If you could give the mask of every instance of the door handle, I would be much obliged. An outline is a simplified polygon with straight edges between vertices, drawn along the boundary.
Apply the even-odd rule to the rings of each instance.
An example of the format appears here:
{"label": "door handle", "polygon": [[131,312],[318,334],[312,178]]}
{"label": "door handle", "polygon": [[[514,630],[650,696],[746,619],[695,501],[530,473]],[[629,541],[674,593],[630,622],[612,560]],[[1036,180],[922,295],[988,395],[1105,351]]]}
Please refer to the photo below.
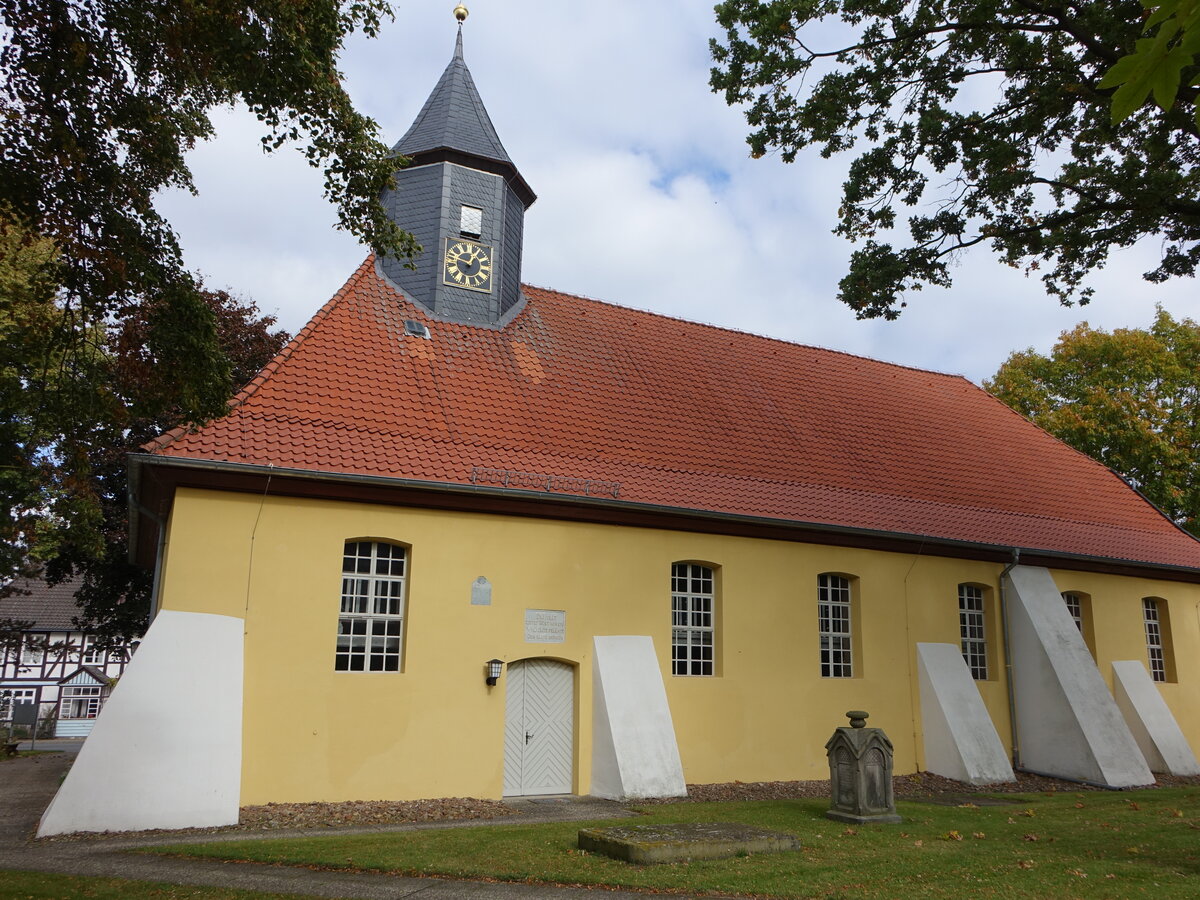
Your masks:
{"label": "door handle", "polygon": [[529,732],[527,731],[525,734],[525,744],[527,745],[531,739],[533,735]]}

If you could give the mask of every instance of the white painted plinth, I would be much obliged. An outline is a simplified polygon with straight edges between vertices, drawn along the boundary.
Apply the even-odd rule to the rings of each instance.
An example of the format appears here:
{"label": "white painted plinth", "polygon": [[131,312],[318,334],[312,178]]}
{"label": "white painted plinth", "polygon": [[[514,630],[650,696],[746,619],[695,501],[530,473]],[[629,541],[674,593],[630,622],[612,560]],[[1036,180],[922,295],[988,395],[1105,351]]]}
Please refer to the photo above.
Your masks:
{"label": "white painted plinth", "polygon": [[948,778],[976,785],[1016,781],[1006,752],[964,659],[960,647],[952,644],[917,643],[917,651],[925,770]]}
{"label": "white painted plinth", "polygon": [[1119,709],[1152,771],[1176,775],[1200,775],[1200,764],[1166,703],[1142,662],[1137,659],[1112,662],[1114,694]]}
{"label": "white painted plinth", "polygon": [[1092,658],[1048,570],[1039,567],[1017,566],[1009,574],[1011,589],[1007,591],[1015,703],[1021,766],[1030,770],[1117,787],[1130,787],[1153,784],[1154,778]]}
{"label": "white painted plinth", "polygon": [[103,709],[62,786],[41,819],[38,836],[84,831],[117,831],[217,826],[237,823],[240,794],[244,622],[238,618],[206,614],[164,611],[158,614]]}
{"label": "white painted plinth", "polygon": [[593,729],[592,794],[599,797],[617,799],[686,796],[686,787],[672,719],[652,639],[647,636],[596,636],[594,640],[593,680],[594,684]]}

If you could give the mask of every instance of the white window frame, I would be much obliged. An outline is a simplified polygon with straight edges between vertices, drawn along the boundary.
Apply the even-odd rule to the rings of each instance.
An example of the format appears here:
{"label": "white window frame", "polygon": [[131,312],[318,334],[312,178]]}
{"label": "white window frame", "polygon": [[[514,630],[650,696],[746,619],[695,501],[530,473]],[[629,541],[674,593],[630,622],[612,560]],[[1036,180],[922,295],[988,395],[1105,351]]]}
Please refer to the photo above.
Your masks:
{"label": "white window frame", "polygon": [[1159,599],[1152,597],[1142,598],[1144,630],[1145,629],[1149,670],[1153,681],[1162,683],[1167,681],[1166,653],[1159,604]]}
{"label": "white window frame", "polygon": [[25,635],[22,640],[20,656],[20,665],[24,667],[27,666],[39,666],[43,663],[45,651],[41,645],[41,641],[31,635]]}
{"label": "white window frame", "polygon": [[345,543],[343,559],[342,590],[335,659],[335,671],[360,672],[402,672],[408,554],[405,546],[389,542],[364,540],[352,540]]}
{"label": "white window frame", "polygon": [[962,655],[974,680],[987,680],[989,676],[984,588],[966,583],[958,585],[960,634]]}
{"label": "white window frame", "polygon": [[829,678],[853,678],[852,618],[850,580],[846,577],[830,573],[823,573],[818,576],[818,610],[820,645],[821,676]]}
{"label": "white window frame", "polygon": [[[59,701],[59,718],[71,720],[92,719],[97,717],[103,700],[102,691],[102,686],[94,685],[66,685],[62,689]],[[83,714],[74,714],[79,711]]]}
{"label": "white window frame", "polygon": [[89,638],[85,636],[81,638],[80,655],[80,659],[81,665],[87,665],[96,666],[104,664],[104,651],[96,646],[97,642],[95,638]]}
{"label": "white window frame", "polygon": [[1080,594],[1068,591],[1061,594],[1068,611],[1081,635],[1083,632],[1082,598]]}
{"label": "white window frame", "polygon": [[715,676],[716,635],[715,622],[715,570],[711,567],[696,563],[678,562],[672,564],[672,674],[682,676]]}

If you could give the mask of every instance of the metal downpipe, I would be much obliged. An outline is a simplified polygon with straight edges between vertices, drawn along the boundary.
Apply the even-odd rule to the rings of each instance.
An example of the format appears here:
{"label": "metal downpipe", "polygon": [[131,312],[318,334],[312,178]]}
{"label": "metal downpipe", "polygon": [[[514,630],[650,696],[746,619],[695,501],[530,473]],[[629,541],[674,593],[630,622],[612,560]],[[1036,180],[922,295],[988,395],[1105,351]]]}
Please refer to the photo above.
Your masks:
{"label": "metal downpipe", "polygon": [[1014,770],[1022,771],[1021,766],[1020,740],[1016,712],[1016,705],[1013,681],[1013,670],[1010,634],[1010,621],[1008,611],[1008,598],[1005,583],[1010,571],[1019,564],[1020,552],[1019,548],[1012,548],[1012,560],[1000,573],[998,584],[1004,644],[1004,657],[1006,690],[1010,720],[1010,728],[1012,743],[1012,760]]}

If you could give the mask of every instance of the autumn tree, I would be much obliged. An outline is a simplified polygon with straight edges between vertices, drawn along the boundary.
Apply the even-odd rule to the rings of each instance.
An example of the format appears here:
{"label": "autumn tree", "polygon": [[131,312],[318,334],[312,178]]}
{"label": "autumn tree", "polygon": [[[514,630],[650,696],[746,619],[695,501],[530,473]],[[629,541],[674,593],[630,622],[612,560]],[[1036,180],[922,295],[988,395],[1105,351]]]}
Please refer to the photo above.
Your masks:
{"label": "autumn tree", "polygon": [[1168,110],[1160,112],[1146,101],[1119,123],[1112,123],[1113,82],[1100,83],[1117,61],[1134,51],[1143,29],[1143,5],[1135,0],[1063,5],[1035,0],[947,0],[901,3],[890,0],[726,0],[715,7],[724,38],[712,41],[712,87],[733,104],[744,105],[753,156],[776,152],[788,163],[810,145],[826,156],[853,152],[835,231],[859,243],[838,295],[861,318],[898,316],[909,291],[951,284],[950,264],[968,247],[988,245],[1008,264],[1040,274],[1046,291],[1062,303],[1087,302],[1094,290],[1085,279],[1104,265],[1110,252],[1150,235],[1160,238],[1161,257],[1145,277],[1153,282],[1194,274],[1200,261],[1200,129],[1192,113],[1198,93],[1195,65],[1184,60]]}
{"label": "autumn tree", "polygon": [[[115,641],[126,641],[144,630],[149,604],[152,573],[130,564],[128,556],[128,479],[127,456],[159,434],[189,422],[188,380],[175,377],[180,361],[162,358],[157,331],[164,329],[162,312],[154,307],[159,300],[140,306],[110,330],[105,347],[111,391],[121,412],[95,430],[88,445],[86,463],[96,520],[86,543],[74,538],[74,530],[61,537],[47,559],[46,572],[53,579],[70,573],[83,578],[76,596],[84,629]],[[200,289],[199,297],[213,317],[220,357],[227,361],[229,384],[237,388],[247,383],[286,343],[290,335],[276,327],[276,317],[262,314],[254,303],[220,290]]]}
{"label": "autumn tree", "polygon": [[[183,263],[177,236],[155,207],[156,195],[165,188],[193,189],[184,154],[214,133],[209,111],[216,106],[244,104],[262,121],[264,150],[299,144],[311,164],[324,170],[326,194],[337,206],[340,225],[377,251],[407,258],[418,249],[412,237],[390,221],[379,199],[398,162],[378,139],[376,123],[355,111],[342,85],[336,59],[348,35],[361,31],[373,37],[391,10],[383,0],[0,0],[0,280],[0,337],[4,337],[0,368],[5,404],[0,430],[0,487],[6,505],[0,585],[29,558],[99,559],[107,552],[104,474],[95,454],[105,441],[123,447],[140,422],[202,421],[222,413],[234,385],[217,309]],[[140,358],[152,361],[159,374],[135,384],[122,371]],[[137,331],[136,354],[122,336]]]}
{"label": "autumn tree", "polygon": [[1084,323],[1063,334],[1048,357],[1030,350],[1013,353],[984,387],[1014,409],[1071,446],[1113,469],[1181,526],[1200,537],[1200,325],[1189,319],[1177,320],[1160,308],[1150,329],[1097,330]]}

